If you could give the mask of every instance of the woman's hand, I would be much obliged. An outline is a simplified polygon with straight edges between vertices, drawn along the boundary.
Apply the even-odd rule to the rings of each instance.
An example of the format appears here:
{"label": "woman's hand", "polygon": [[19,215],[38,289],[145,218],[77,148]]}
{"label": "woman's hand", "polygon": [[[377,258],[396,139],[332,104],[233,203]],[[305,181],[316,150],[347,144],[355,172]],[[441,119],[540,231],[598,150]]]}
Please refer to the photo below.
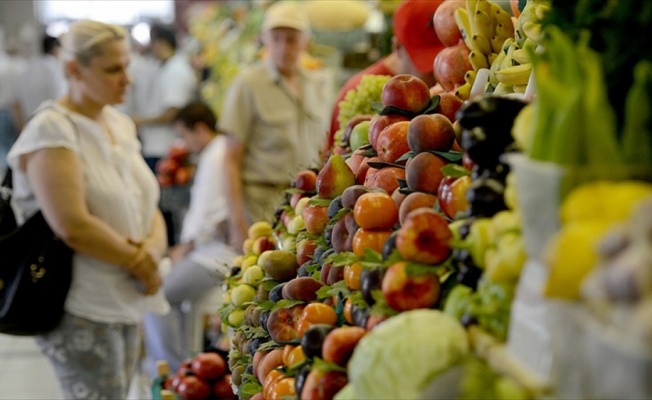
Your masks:
{"label": "woman's hand", "polygon": [[144,295],[152,295],[156,293],[162,284],[162,280],[158,271],[158,259],[151,250],[147,244],[147,242],[143,242],[135,245],[137,246],[137,252],[131,260],[124,265],[124,268],[140,282],[142,283]]}

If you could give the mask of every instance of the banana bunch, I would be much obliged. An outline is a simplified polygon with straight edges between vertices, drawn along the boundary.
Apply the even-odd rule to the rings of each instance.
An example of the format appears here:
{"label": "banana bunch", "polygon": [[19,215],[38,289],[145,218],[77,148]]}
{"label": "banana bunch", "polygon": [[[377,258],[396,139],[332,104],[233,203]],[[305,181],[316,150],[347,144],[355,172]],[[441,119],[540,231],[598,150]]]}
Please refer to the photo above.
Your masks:
{"label": "banana bunch", "polygon": [[514,36],[506,39],[503,43],[500,51],[491,64],[489,85],[486,91],[499,95],[514,93],[524,93],[526,89],[532,70],[530,55],[536,48],[542,39],[541,20],[550,9],[549,0],[528,0],[522,13],[516,21],[515,25]]}
{"label": "banana bunch", "polygon": [[[465,44],[470,49],[469,60],[475,73],[482,68],[489,68],[494,62],[502,50],[504,41],[514,37],[514,27],[510,14],[499,5],[488,0],[466,0],[466,7],[459,7],[454,14],[456,23],[461,32]],[[467,74],[466,83],[458,89],[457,95],[466,100],[475,80],[475,74]]]}

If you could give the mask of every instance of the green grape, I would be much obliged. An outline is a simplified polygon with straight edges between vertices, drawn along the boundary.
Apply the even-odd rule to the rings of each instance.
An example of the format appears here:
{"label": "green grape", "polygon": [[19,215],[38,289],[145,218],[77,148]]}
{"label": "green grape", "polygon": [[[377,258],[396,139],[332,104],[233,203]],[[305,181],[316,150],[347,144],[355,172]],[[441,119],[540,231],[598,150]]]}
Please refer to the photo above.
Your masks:
{"label": "green grape", "polygon": [[370,114],[375,114],[376,112],[373,107],[373,103],[381,102],[381,94],[383,86],[390,78],[390,76],[382,75],[364,75],[357,87],[348,91],[343,100],[339,102],[339,109],[338,122],[340,126],[345,126],[351,118],[357,115]]}

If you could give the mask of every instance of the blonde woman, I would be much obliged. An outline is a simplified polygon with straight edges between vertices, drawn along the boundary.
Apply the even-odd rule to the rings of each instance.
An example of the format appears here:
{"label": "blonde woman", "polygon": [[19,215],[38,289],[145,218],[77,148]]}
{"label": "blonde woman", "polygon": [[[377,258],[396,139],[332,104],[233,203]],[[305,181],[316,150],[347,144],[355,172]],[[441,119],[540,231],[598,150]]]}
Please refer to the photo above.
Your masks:
{"label": "blonde woman", "polygon": [[26,126],[8,155],[8,162],[14,173],[14,200],[17,215],[27,218],[40,209],[55,233],[74,250],[73,280],[65,306],[65,314],[59,326],[53,332],[37,337],[37,344],[52,363],[66,398],[126,398],[139,349],[138,324],[143,313],[155,305],[161,282],[157,266],[166,249],[164,222],[157,207],[159,190],[154,176],[142,158],[134,122],[111,106],[124,101],[130,79],[127,73],[130,51],[125,31],[121,27],[85,20],[74,23],[62,40],[62,53],[68,84],[68,92],[57,100],[44,103]]}

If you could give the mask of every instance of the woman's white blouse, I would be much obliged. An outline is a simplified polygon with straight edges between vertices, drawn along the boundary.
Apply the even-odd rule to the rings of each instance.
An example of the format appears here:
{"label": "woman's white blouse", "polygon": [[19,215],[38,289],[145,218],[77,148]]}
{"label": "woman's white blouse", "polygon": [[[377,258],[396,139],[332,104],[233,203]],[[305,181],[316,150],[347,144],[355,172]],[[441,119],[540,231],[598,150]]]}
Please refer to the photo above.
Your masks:
{"label": "woman's white blouse", "polygon": [[[25,172],[19,169],[19,156],[41,149],[64,147],[77,153],[82,165],[87,205],[90,213],[102,220],[122,234],[138,240],[148,235],[160,193],[155,177],[143,160],[133,121],[112,107],[104,107],[101,117],[115,139],[113,144],[105,134],[101,124],[80,114],[73,113],[51,101],[43,104],[22,132],[8,155],[8,163],[14,172],[13,204],[20,224],[40,208],[27,181]],[[65,306],[66,311],[77,316],[100,322],[113,323],[135,323],[139,321],[143,312],[152,310],[152,299],[142,295],[135,279],[118,266],[110,264],[83,254],[75,254],[73,261],[73,280]]]}

